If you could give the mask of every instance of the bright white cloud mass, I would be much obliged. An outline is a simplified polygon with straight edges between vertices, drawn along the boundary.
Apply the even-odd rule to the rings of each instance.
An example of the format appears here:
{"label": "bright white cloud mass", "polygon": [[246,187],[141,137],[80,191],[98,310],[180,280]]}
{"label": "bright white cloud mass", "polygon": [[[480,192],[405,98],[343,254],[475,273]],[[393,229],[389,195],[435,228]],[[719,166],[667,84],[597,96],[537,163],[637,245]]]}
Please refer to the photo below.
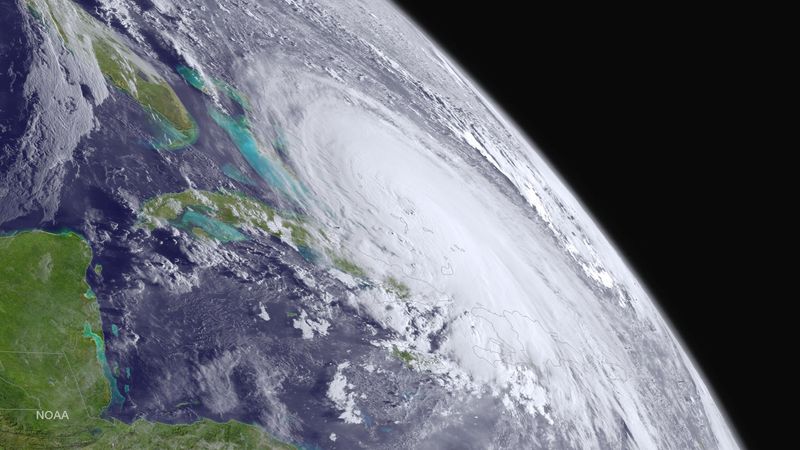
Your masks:
{"label": "bright white cloud mass", "polygon": [[[217,224],[235,244],[192,240],[175,217],[157,224],[172,230],[176,253],[186,254],[192,263],[132,250],[143,261],[126,280],[143,280],[125,292],[138,306],[160,293],[172,299],[219,289],[219,301],[254,301],[246,315],[264,336],[286,322],[289,328],[258,342],[256,337],[210,338],[203,342],[228,343],[230,348],[200,365],[197,381],[213,400],[206,409],[217,414],[236,414],[294,438],[310,406],[293,404],[304,381],[312,385],[319,404],[334,409],[317,423],[327,445],[361,442],[355,431],[375,435],[376,397],[392,391],[380,407],[403,400],[412,406],[386,414],[386,423],[414,434],[413,444],[444,447],[454,426],[486,434],[477,424],[479,415],[492,416],[493,435],[478,444],[579,448],[737,448],[736,438],[699,371],[655,303],[594,220],[529,141],[465,73],[392,4],[377,0],[261,1],[154,1],[147,8],[132,0],[102,0],[99,12],[128,36],[114,37],[84,15],[64,13],[60,27],[74,40],[81,33],[131,46],[130,59],[153,73],[165,72],[199,125],[198,144],[183,153],[157,153],[166,168],[151,174],[178,172],[169,181],[211,191],[224,183],[254,190],[259,176],[277,213],[260,235],[252,221],[236,229]],[[322,341],[331,346],[317,381],[301,362]],[[238,162],[253,173],[215,180],[217,159]],[[154,397],[150,412],[184,399],[171,393],[141,397],[143,405]],[[197,78],[175,76],[173,62],[151,63],[165,53],[193,70]],[[260,350],[297,335],[301,342],[253,357]],[[251,395],[237,388],[238,379],[255,379],[260,393]],[[83,65],[87,78],[102,86],[99,66]],[[369,341],[359,353],[342,350],[360,338]],[[436,420],[428,429],[414,422],[421,413]],[[291,268],[268,280],[252,268],[264,271]],[[253,256],[257,251],[273,259],[261,266]],[[84,121],[75,140],[89,133],[90,121]],[[92,53],[88,44],[75,44],[73,52]],[[228,312],[221,308],[205,315],[209,321]],[[98,88],[97,103],[107,101],[108,92]],[[127,186],[115,198],[134,198]],[[147,187],[148,196],[172,191]],[[258,376],[237,368],[250,363]],[[343,330],[359,330],[357,336],[342,336]],[[386,379],[403,389],[383,388]],[[137,211],[143,199],[128,200]],[[309,236],[292,229],[302,223]],[[183,205],[174,199],[176,217]],[[131,236],[148,235],[139,228]]]}

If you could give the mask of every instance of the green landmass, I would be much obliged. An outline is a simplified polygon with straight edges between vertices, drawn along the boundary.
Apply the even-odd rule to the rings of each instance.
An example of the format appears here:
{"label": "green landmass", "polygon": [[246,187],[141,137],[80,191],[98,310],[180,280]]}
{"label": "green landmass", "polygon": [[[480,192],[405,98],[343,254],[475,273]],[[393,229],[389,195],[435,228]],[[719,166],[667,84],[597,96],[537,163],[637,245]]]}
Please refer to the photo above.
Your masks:
{"label": "green landmass", "polygon": [[142,218],[144,225],[151,229],[158,227],[163,221],[172,222],[178,219],[188,209],[192,209],[218,219],[225,223],[239,227],[250,225],[269,231],[269,222],[273,220],[276,212],[273,208],[243,194],[223,191],[216,192],[195,190],[187,190],[182,192],[164,194],[151,199],[145,202],[142,208]]}
{"label": "green landmass", "polygon": [[0,449],[52,448],[125,449],[161,448],[212,448],[216,449],[251,448],[291,449],[295,447],[279,441],[257,427],[234,421],[219,423],[204,419],[190,424],[170,425],[140,419],[130,424],[102,417],[103,413],[117,401],[125,401],[117,391],[104,352],[104,341],[97,302],[83,296],[89,289],[86,276],[92,256],[88,243],[74,233],[53,234],[39,231],[29,231],[0,238],[0,384]]}
{"label": "green landmass", "polygon": [[[220,191],[187,190],[182,192],[162,194],[146,201],[141,208],[139,223],[141,227],[151,230],[170,226],[190,232],[196,237],[202,239],[214,239],[224,243],[246,239],[245,233],[253,229],[259,229],[271,235],[293,244],[304,258],[314,261],[319,253],[328,253],[335,268],[358,278],[367,279],[367,273],[352,261],[344,257],[336,256],[328,249],[320,248],[321,243],[315,239],[304,225],[302,218],[288,213],[280,213],[271,207],[240,192]],[[387,279],[387,288],[403,299],[411,295],[408,287],[394,278]]]}
{"label": "green landmass", "polygon": [[129,95],[149,111],[155,114],[167,128],[170,140],[161,145],[166,148],[171,149],[181,148],[193,144],[197,138],[197,126],[193,119],[173,90],[165,80],[152,80],[130,59],[125,57],[122,51],[112,41],[103,39],[98,37],[93,40],[93,49],[101,71],[115,87]]}
{"label": "green landmass", "polygon": [[338,269],[344,272],[360,278],[365,278],[366,274],[364,270],[353,262],[346,258],[337,256],[332,258],[333,265]]}
{"label": "green landmass", "polygon": [[300,225],[294,222],[288,221],[290,222],[285,222],[285,226],[290,229],[291,235],[293,241],[296,245],[300,246],[309,247],[310,236],[307,230]]}
{"label": "green landmass", "polygon": [[52,5],[47,1],[47,7],[52,21],[59,35],[65,44],[69,42],[66,34],[61,24],[57,18],[55,14],[53,14]]}
{"label": "green landmass", "polygon": [[[222,243],[240,239],[231,238],[231,229],[222,228],[223,225],[242,232],[250,228],[260,229],[276,237],[290,236],[296,246],[305,247],[310,245],[311,237],[309,233],[297,218],[293,219],[287,218],[288,214],[279,216],[275,209],[255,199],[238,192],[187,190],[182,192],[164,194],[148,200],[142,207],[140,223],[146,228],[151,229],[171,225],[191,232],[198,237],[219,239]],[[203,222],[199,216],[203,216],[214,222]],[[282,233],[283,229],[289,233]]]}
{"label": "green landmass", "polygon": [[278,230],[274,221],[275,211],[270,207],[241,193],[189,190],[181,192],[165,194],[149,200],[143,206],[141,215],[143,226],[153,229],[167,224],[190,231],[196,236],[202,238],[214,238],[224,242],[239,240],[245,237],[238,231],[248,227],[254,227],[273,234]]}
{"label": "green landmass", "polygon": [[410,291],[409,287],[400,281],[390,275],[386,280],[386,287],[387,291],[395,294],[399,298],[404,300],[410,297]]}
{"label": "green landmass", "polygon": [[[53,13],[51,4],[49,2],[45,2],[45,6],[47,7],[49,18],[51,19],[52,23],[60,37],[66,44],[68,42],[66,34],[61,24]],[[47,26],[47,24],[41,11],[34,0],[26,0],[26,5],[28,10],[34,18],[42,24]]]}
{"label": "green landmass", "polygon": [[393,348],[392,355],[396,358],[404,362],[408,366],[410,366],[412,362],[416,360],[413,354],[409,352],[404,350],[399,350],[395,345]]}
{"label": "green landmass", "polygon": [[[101,71],[113,86],[131,97],[153,116],[162,134],[153,144],[156,148],[170,150],[183,148],[194,143],[198,135],[197,125],[177,95],[168,83],[134,55],[108,27],[85,12],[82,8],[67,0],[26,0],[27,7],[31,15],[43,24],[48,17],[64,44],[85,42],[90,43],[96,60]],[[64,23],[72,25],[65,30]]]}

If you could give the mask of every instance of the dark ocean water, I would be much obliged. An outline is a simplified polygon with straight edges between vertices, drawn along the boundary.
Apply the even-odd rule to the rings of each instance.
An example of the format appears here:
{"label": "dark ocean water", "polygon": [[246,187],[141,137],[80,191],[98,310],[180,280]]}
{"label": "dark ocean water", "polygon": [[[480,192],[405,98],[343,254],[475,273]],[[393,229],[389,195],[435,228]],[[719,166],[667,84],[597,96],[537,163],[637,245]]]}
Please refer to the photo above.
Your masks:
{"label": "dark ocean water", "polygon": [[[66,166],[55,219],[44,221],[35,204],[30,214],[6,222],[0,216],[0,232],[32,228],[76,231],[89,239],[94,255],[87,277],[99,303],[108,360],[126,400],[121,407],[109,408],[106,414],[129,422],[139,417],[176,424],[206,417],[221,421],[232,419],[260,424],[278,436],[311,448],[330,445],[330,433],[338,434],[337,447],[348,448],[402,442],[421,422],[443,420],[431,417],[436,403],[454,404],[426,374],[412,371],[371,342],[390,337],[381,326],[358,312],[346,302],[347,289],[276,238],[256,236],[218,248],[197,242],[187,234],[158,229],[149,234],[137,226],[137,209],[145,199],[190,188],[238,190],[278,207],[278,195],[251,169],[226,132],[209,117],[208,99],[182,81],[173,69],[183,62],[153,35],[144,36],[157,53],[165,75],[200,127],[199,139],[192,147],[172,152],[155,150],[150,143],[156,130],[145,111],[124,93],[115,92],[94,110],[97,127],[79,142]],[[0,8],[0,63],[9,69],[0,73],[0,173],[19,157],[18,142],[26,128],[31,99],[24,99],[21,88],[33,47],[22,30],[16,7],[5,3]],[[372,362],[386,371],[373,379],[352,379],[366,390],[359,402],[363,425],[344,425],[326,393],[340,361]],[[293,323],[302,311],[319,312],[333,318],[327,335],[305,340]],[[439,440],[444,447],[463,444],[464,427],[443,426]],[[261,180],[251,184],[231,179],[221,169],[228,164],[242,169],[244,179]],[[322,285],[310,288],[298,274],[298,269],[314,274]],[[471,445],[481,447],[489,437],[480,431]],[[270,322],[257,317],[261,304],[269,310]],[[102,264],[101,275],[91,269]],[[90,12],[95,4],[83,1]],[[225,262],[208,262],[221,256]]]}

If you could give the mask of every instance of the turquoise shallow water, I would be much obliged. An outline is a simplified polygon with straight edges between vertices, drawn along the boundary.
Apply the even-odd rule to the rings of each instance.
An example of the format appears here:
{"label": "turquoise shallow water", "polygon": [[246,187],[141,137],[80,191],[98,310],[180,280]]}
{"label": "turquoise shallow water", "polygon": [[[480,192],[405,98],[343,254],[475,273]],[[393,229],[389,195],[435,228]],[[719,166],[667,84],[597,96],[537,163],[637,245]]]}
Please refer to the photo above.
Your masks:
{"label": "turquoise shallow water", "polygon": [[246,240],[246,236],[234,227],[227,224],[216,219],[202,214],[192,210],[185,211],[177,225],[182,228],[189,229],[196,227],[200,228],[212,237],[222,242],[241,241]]}
{"label": "turquoise shallow water", "polygon": [[300,245],[298,247],[298,251],[304,259],[310,262],[316,262],[319,257],[317,253],[312,249],[308,246]]}
{"label": "turquoise shallow water", "polygon": [[[208,108],[209,115],[217,125],[224,129],[236,147],[255,172],[271,186],[277,190],[297,200],[301,198],[303,192],[297,181],[278,159],[274,161],[262,152],[249,124],[246,113],[250,110],[248,99],[233,86],[222,80],[214,79],[212,82],[217,89],[233,102],[241,106],[243,115],[231,115],[221,110],[216,106],[209,103]],[[187,66],[179,65],[176,70],[190,86],[209,95],[208,83],[203,79],[197,71]],[[238,169],[223,167],[223,172],[232,179],[245,183],[252,184]],[[275,150],[280,158],[286,158],[286,144],[284,138],[280,137],[274,143]]]}
{"label": "turquoise shallow water", "polygon": [[178,130],[168,121],[158,115],[154,114],[155,127],[157,128],[157,136],[149,142],[152,147],[158,150],[176,150],[184,148],[196,143],[199,133],[196,123],[191,130],[182,131]]}
{"label": "turquoise shallow water", "polygon": [[105,355],[103,338],[92,331],[91,325],[85,322],[83,336],[92,339],[95,345],[96,351],[96,357],[102,368],[103,372],[109,383],[111,391],[111,401],[109,406],[117,406],[121,407],[125,401],[125,397],[119,392],[117,381],[113,374],[112,370]]}
{"label": "turquoise shallow water", "polygon": [[254,185],[256,183],[251,178],[243,174],[238,168],[231,164],[224,164],[222,168],[223,173],[228,177],[236,181],[246,184],[250,185]]}
{"label": "turquoise shallow water", "polygon": [[205,84],[204,80],[200,77],[199,73],[193,69],[183,65],[178,65],[175,70],[183,77],[185,81],[193,87],[201,91],[205,91]]}
{"label": "turquoise shallow water", "polygon": [[209,107],[209,114],[216,123],[227,132],[229,136],[250,166],[271,186],[282,192],[291,196],[299,195],[300,191],[290,174],[279,163],[273,163],[259,149],[258,143],[250,130],[245,117],[234,118],[219,111],[213,107]]}
{"label": "turquoise shallow water", "polygon": [[215,86],[233,101],[240,105],[244,110],[249,110],[250,106],[245,97],[237,90],[232,86],[224,81],[218,80],[214,80]]}

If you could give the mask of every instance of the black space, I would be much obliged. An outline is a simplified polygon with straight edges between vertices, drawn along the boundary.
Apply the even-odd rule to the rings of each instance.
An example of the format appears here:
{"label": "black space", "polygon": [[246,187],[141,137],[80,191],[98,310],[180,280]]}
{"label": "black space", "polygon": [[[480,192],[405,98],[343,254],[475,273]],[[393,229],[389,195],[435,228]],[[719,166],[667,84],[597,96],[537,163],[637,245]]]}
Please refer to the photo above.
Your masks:
{"label": "black space", "polygon": [[787,151],[791,148],[768,139],[775,124],[764,117],[773,110],[774,91],[769,39],[758,26],[756,13],[726,9],[709,10],[626,6],[615,10],[600,6],[585,10],[573,5],[559,10],[515,2],[398,1],[401,6],[509,113],[557,168],[642,277],[695,356],[745,444],[752,448],[767,448],[780,441],[780,405],[794,388],[782,380],[790,366],[782,352],[790,296],[774,287],[780,278],[775,257],[790,238],[794,222],[783,216],[788,205],[776,206],[775,165],[769,150]]}

